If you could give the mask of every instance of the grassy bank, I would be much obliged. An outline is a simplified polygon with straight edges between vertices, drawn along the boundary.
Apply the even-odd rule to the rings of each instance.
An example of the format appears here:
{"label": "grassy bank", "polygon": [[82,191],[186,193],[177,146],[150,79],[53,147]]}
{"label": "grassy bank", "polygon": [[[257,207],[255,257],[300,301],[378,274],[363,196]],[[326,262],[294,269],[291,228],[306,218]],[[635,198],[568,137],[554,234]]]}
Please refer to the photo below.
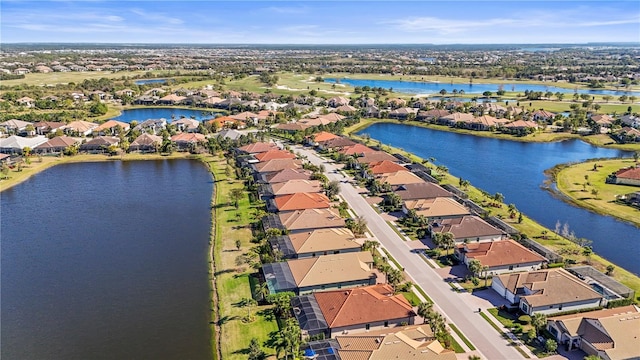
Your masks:
{"label": "grassy bank", "polygon": [[4,191],[53,166],[67,163],[90,162],[113,161],[132,161],[153,160],[180,159],[193,158],[188,152],[175,152],[170,155],[154,154],[149,154],[131,153],[122,155],[110,156],[99,154],[84,154],[60,157],[56,156],[43,156],[39,158],[33,155],[30,157],[31,161],[31,165],[23,165],[22,171],[17,171],[17,168],[9,171],[8,178],[0,180],[0,192]]}
{"label": "grassy bank", "polygon": [[[257,338],[260,343],[264,343],[268,338],[269,333],[278,329],[277,323],[267,310],[270,306],[256,306],[251,309],[251,313],[255,315],[255,320],[248,323],[245,319],[248,309],[239,305],[243,299],[252,298],[251,284],[253,275],[256,271],[247,265],[236,265],[237,256],[248,254],[251,243],[252,235],[250,225],[253,219],[254,210],[246,193],[239,201],[237,209],[229,197],[231,189],[242,189],[243,185],[241,181],[226,175],[227,164],[225,158],[207,158],[203,160],[208,164],[215,180],[215,196],[213,208],[215,219],[213,232],[213,260],[215,264],[215,271],[214,275],[218,299],[217,306],[211,311],[218,311],[217,317],[220,334],[218,345],[222,359],[246,359],[246,351],[252,338]],[[240,250],[236,246],[236,240],[240,240]],[[215,314],[211,317],[216,320]]]}
{"label": "grassy bank", "polygon": [[574,139],[581,140],[596,146],[619,149],[629,151],[640,151],[640,144],[616,144],[612,139],[605,135],[592,135],[584,136],[576,134],[539,131],[529,135],[521,137],[496,132],[484,131],[478,131],[454,128],[448,126],[433,124],[417,121],[402,121],[390,119],[363,118],[360,122],[345,129],[343,133],[350,134],[358,132],[370,126],[375,123],[389,123],[402,124],[461,134],[505,140],[521,142],[550,142]]}
{"label": "grassy bank", "polygon": [[[489,215],[500,217],[507,223],[537,242],[549,248],[565,258],[578,264],[586,263],[587,259],[582,254],[581,247],[567,239],[556,234],[550,229],[545,227],[523,214],[522,221],[518,222],[517,217],[511,219],[507,205],[501,203],[499,207],[489,206],[496,201],[489,198],[483,194],[481,190],[471,185],[465,191],[473,201],[489,211]],[[614,278],[635,291],[637,295],[640,294],[640,277],[626,270],[593,253],[589,260],[592,266],[605,273],[607,265],[614,265],[616,269],[613,274]],[[392,153],[397,153],[402,154],[419,163],[424,163],[427,167],[436,168],[424,159],[400,149],[385,145],[383,145],[383,150]],[[444,177],[440,184],[449,184],[459,187],[459,178],[447,173],[442,176]],[[352,133],[358,129],[359,124],[346,129],[344,133],[351,133],[351,137],[363,141],[364,139]]]}
{"label": "grassy bank", "polygon": [[[553,174],[559,191],[569,199],[571,203],[599,214],[611,216],[630,222],[640,228],[640,210],[620,203],[616,202],[616,195],[626,194],[638,191],[638,187],[612,184],[607,184],[605,180],[609,174],[622,168],[635,165],[635,161],[631,159],[617,159],[613,160],[605,160],[591,161],[565,166]],[[598,170],[593,170],[596,163]]]}

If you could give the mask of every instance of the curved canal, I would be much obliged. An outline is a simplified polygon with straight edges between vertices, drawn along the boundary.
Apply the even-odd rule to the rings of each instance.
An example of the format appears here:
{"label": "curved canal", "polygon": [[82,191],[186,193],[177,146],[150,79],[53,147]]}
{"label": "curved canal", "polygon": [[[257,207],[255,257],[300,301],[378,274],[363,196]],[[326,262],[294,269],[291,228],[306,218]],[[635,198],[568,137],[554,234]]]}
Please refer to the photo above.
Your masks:
{"label": "curved canal", "polygon": [[640,264],[637,260],[637,256],[640,252],[640,229],[611,217],[599,215],[570,205],[554,197],[541,187],[545,179],[544,171],[558,164],[583,161],[587,159],[630,156],[630,152],[596,147],[578,140],[573,140],[549,143],[527,143],[466,135],[401,124],[385,123],[376,123],[358,133],[365,133],[385,144],[400,148],[427,159],[431,157],[436,158],[436,164],[446,165],[452,174],[470,181],[472,185],[485,190],[492,194],[498,192],[505,196],[505,203],[514,203],[519,210],[543,225],[553,230],[557,222],[567,223],[576,236],[592,240],[594,251],[600,255],[636,274],[640,274]]}
{"label": "curved canal", "polygon": [[200,162],[186,160],[78,163],[55,166],[2,193],[0,197],[1,252],[1,318],[1,359],[46,359],[210,359],[209,290],[207,254],[210,224],[211,175]]}

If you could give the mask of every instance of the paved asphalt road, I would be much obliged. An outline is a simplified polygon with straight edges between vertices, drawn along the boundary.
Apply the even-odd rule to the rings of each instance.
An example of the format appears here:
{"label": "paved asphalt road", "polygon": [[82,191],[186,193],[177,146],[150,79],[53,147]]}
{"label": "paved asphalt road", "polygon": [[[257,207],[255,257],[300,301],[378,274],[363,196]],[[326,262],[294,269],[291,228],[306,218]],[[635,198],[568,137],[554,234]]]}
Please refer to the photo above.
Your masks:
{"label": "paved asphalt road", "polygon": [[[365,200],[350,183],[341,182],[341,195],[354,211],[355,213],[364,217],[371,232],[400,264],[405,267],[405,272],[411,277],[413,282],[421,287],[429,296],[448,319],[456,325],[486,359],[523,359],[522,355],[502,338],[500,334],[477,313],[477,308],[472,304],[465,303],[463,297],[452,290],[435,271],[424,262],[418,254],[412,253],[408,246],[385,221]],[[325,162],[314,151],[300,147],[292,149],[307,157],[310,162],[316,165],[324,164],[329,180],[343,181],[348,179],[336,171],[335,165]]]}

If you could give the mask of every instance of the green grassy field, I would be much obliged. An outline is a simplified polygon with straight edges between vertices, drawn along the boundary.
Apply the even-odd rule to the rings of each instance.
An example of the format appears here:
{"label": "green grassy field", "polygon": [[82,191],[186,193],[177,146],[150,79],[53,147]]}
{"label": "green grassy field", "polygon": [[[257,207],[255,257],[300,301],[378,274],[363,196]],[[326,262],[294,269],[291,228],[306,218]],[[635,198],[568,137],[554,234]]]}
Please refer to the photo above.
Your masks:
{"label": "green grassy field", "polygon": [[[117,79],[124,77],[140,76],[145,74],[149,71],[139,70],[141,71],[129,71],[113,72],[109,71],[75,72],[63,72],[41,73],[32,73],[26,74],[24,79],[3,80],[2,85],[7,86],[11,86],[23,84],[26,85],[35,85],[39,86],[72,83],[80,83],[87,79],[98,79],[102,78]],[[151,71],[151,73],[157,74],[161,71]]]}
{"label": "green grassy field", "polygon": [[[572,165],[563,169],[556,175],[557,188],[577,205],[598,213],[616,217],[632,223],[640,228],[640,210],[615,202],[616,195],[626,194],[638,191],[638,187],[612,184],[606,184],[605,180],[609,174],[625,167],[634,166],[634,159],[619,159],[615,160],[593,161]],[[598,170],[594,171],[594,164],[598,165]],[[597,195],[592,193],[593,188],[597,191]]]}
{"label": "green grassy field", "polygon": [[[247,265],[240,266],[236,265],[235,260],[240,254],[246,254],[252,245],[250,241],[252,237],[250,224],[253,219],[253,209],[246,194],[239,202],[237,209],[229,198],[229,194],[232,189],[243,189],[242,182],[234,178],[230,178],[225,175],[226,163],[224,159],[217,158],[207,161],[215,177],[215,208],[216,218],[214,259],[216,266],[217,287],[219,302],[221,337],[220,349],[223,359],[246,359],[245,349],[247,349],[252,338],[257,338],[261,344],[268,339],[268,334],[279,329],[275,319],[264,313],[270,306],[257,306],[252,311],[256,314],[254,322],[246,322],[242,319],[247,315],[247,309],[237,305],[242,299],[252,297],[250,282],[250,275],[256,272]],[[241,248],[237,251],[235,243],[237,239],[241,241]]]}

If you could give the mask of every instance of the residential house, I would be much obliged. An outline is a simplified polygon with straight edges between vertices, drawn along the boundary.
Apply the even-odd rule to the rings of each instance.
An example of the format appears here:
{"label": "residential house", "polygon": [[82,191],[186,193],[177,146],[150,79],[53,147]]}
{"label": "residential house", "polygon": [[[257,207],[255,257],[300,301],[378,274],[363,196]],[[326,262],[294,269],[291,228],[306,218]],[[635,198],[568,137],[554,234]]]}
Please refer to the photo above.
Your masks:
{"label": "residential house", "polygon": [[340,106],[347,105],[350,103],[349,99],[342,97],[333,97],[327,101],[327,105],[331,107],[336,108]]}
{"label": "residential house", "polygon": [[346,104],[347,105],[342,105],[336,108],[335,111],[340,113],[347,114],[353,114],[359,111],[358,110],[358,109],[350,105]]}
{"label": "residential house", "polygon": [[258,121],[259,117],[259,115],[255,113],[251,112],[243,112],[238,114],[228,116],[230,117],[237,120],[247,123],[251,123],[254,125],[256,125]]}
{"label": "residential house", "polygon": [[149,152],[156,152],[161,146],[163,142],[163,137],[152,134],[147,133],[143,133],[134,140],[130,145],[129,149],[130,151]]}
{"label": "residential house", "polygon": [[200,122],[194,119],[184,118],[180,118],[182,119],[176,120],[171,122],[171,124],[175,126],[176,130],[180,132],[184,132],[193,133],[198,132]]}
{"label": "residential house", "polygon": [[13,135],[6,138],[0,138],[0,153],[9,154],[22,154],[24,148],[29,148],[33,149],[39,145],[45,143],[48,139],[44,136],[39,135],[34,137],[24,137]]}
{"label": "residential house", "polygon": [[16,100],[16,104],[20,106],[24,106],[28,108],[31,108],[35,106],[35,100],[29,97],[25,97],[22,97]]}
{"label": "residential house", "polygon": [[539,127],[537,123],[532,121],[521,120],[517,120],[510,123],[504,124],[503,127],[509,130],[521,130],[536,129]]}
{"label": "residential house", "polygon": [[620,119],[623,124],[629,126],[633,128],[640,128],[640,117],[630,114],[629,114],[622,116]]}
{"label": "residential house", "polygon": [[0,128],[4,134],[9,134],[22,135],[26,135],[30,136],[35,135],[35,126],[34,129],[34,134],[26,134],[26,130],[27,126],[32,125],[32,123],[20,120],[15,119],[11,119],[0,123]]}
{"label": "residential house", "polygon": [[466,124],[472,122],[474,118],[473,114],[456,112],[445,116],[440,117],[437,122],[441,124],[451,126],[455,126],[461,123],[466,128]]}
{"label": "residential house", "polygon": [[341,218],[338,212],[333,209],[330,208],[326,209],[311,209],[280,213],[276,215],[283,227],[289,231],[289,234],[294,234],[298,232],[307,231],[311,229],[331,228],[344,227],[345,225],[345,220]]}
{"label": "residential house", "polygon": [[264,264],[261,270],[271,294],[290,291],[302,295],[319,291],[338,289],[345,289],[376,284],[377,277],[373,267],[373,258],[370,252],[354,252],[328,255],[299,259],[295,259],[282,262]]}
{"label": "residential house", "polygon": [[[443,347],[433,334],[428,325],[415,325],[398,328],[370,331],[364,334],[344,334],[338,335],[333,339],[313,342],[309,342],[307,351],[315,360],[381,360],[400,359],[423,360],[457,360],[456,353]],[[321,344],[326,342],[328,345]],[[322,357],[317,356],[321,353]]]}
{"label": "residential house", "polygon": [[127,89],[120,90],[115,92],[115,94],[118,98],[122,98],[126,96],[131,97],[133,97],[135,93],[133,90],[127,88]]}
{"label": "residential house", "polygon": [[596,308],[603,305],[604,301],[603,296],[592,289],[589,285],[562,268],[554,268],[529,272],[502,274],[493,277],[492,287],[495,291],[520,309],[525,314],[532,315],[536,313],[551,314],[570,311]]}
{"label": "residential house", "polygon": [[405,107],[407,103],[406,100],[399,98],[395,98],[387,101],[387,105],[392,108],[395,109],[402,107]]}
{"label": "residential house", "polygon": [[176,144],[178,150],[187,150],[207,141],[205,135],[198,133],[179,133],[172,136],[171,141]]}
{"label": "residential house", "polygon": [[256,159],[260,162],[264,162],[275,159],[295,159],[296,155],[289,151],[277,149],[273,149],[275,150],[270,150],[266,152],[255,154],[254,157]]}
{"label": "residential house", "polygon": [[451,114],[448,110],[440,109],[430,109],[432,110],[423,111],[419,111],[416,116],[416,119],[422,121],[433,122],[437,122],[442,118]]}
{"label": "residential house", "polygon": [[615,119],[610,116],[606,114],[593,114],[595,115],[591,115],[591,120],[593,121],[602,128],[610,128],[615,120]]}
{"label": "residential house", "polygon": [[355,237],[349,229],[343,228],[325,228],[323,229],[310,229],[307,231],[274,237],[268,240],[274,254],[279,254],[281,258],[287,259],[296,258],[316,257],[322,255],[337,254],[349,252],[357,252],[361,251],[361,245],[355,241]]}
{"label": "residential house", "polygon": [[51,139],[37,146],[33,149],[35,153],[44,154],[57,154],[62,153],[69,147],[78,145],[80,143],[77,139],[65,136],[59,136]]}
{"label": "residential house", "polygon": [[118,135],[121,133],[126,133],[130,128],[130,124],[114,120],[109,120],[104,123],[100,125],[92,130],[92,134],[97,135]]}
{"label": "residential house", "polygon": [[444,198],[440,197],[438,198],[426,199],[410,200],[404,201],[402,207],[403,214],[408,214],[409,210],[414,209],[418,215],[425,216],[431,221],[462,217],[470,214],[468,209],[454,200],[448,197]]}
{"label": "residential house", "polygon": [[238,120],[228,116],[222,116],[205,122],[211,126],[215,126],[217,129],[228,128],[242,129],[246,128],[246,122]]}
{"label": "residential house", "polygon": [[386,160],[374,163],[371,163],[369,169],[373,175],[377,177],[386,175],[401,171],[410,171],[403,166],[402,166],[394,162]]}
{"label": "residential house", "polygon": [[285,182],[292,180],[310,180],[312,173],[310,170],[300,169],[283,169],[282,171],[262,174],[258,179],[258,181],[265,183],[273,184]]}
{"label": "residential house", "polygon": [[549,122],[553,120],[556,115],[557,114],[541,109],[540,110],[534,111],[532,114],[532,118],[534,121],[541,122]]}
{"label": "residential house", "polygon": [[404,120],[409,118],[411,116],[409,115],[414,116],[418,113],[418,109],[406,107],[402,107],[400,108],[394,109],[388,112],[387,117],[394,119]]}
{"label": "residential house", "polygon": [[91,139],[85,143],[81,144],[79,150],[82,151],[92,153],[103,153],[107,152],[108,148],[111,146],[117,146],[121,140],[117,137],[105,136],[98,136]]}
{"label": "residential house", "polygon": [[285,182],[269,184],[267,186],[269,189],[268,193],[274,196],[288,195],[292,194],[301,193],[319,193],[323,191],[322,183],[317,180],[294,179]]}
{"label": "residential house", "polygon": [[219,132],[214,135],[220,138],[223,138],[231,140],[239,140],[242,136],[246,135],[242,132],[234,129],[225,129]]}
{"label": "residential house", "polygon": [[357,158],[358,163],[363,164],[368,164],[379,163],[383,161],[399,162],[399,159],[383,151],[374,151],[370,152],[364,152],[361,156]]}
{"label": "residential house", "polygon": [[268,201],[268,210],[280,212],[300,210],[311,209],[321,209],[330,207],[330,201],[325,194],[318,193],[296,193],[292,194],[276,196],[274,199]]}
{"label": "residential house", "polygon": [[620,142],[624,143],[631,142],[640,142],[640,130],[634,128],[628,127],[624,127],[615,133],[614,137]]}
{"label": "residential house", "polygon": [[630,167],[621,169],[617,171],[611,176],[611,180],[606,180],[616,184],[636,186],[640,186],[640,166]]}
{"label": "residential house", "polygon": [[558,344],[565,347],[568,352],[580,348],[588,355],[593,355],[605,360],[622,359],[640,359],[640,348],[637,343],[640,338],[640,309],[634,305],[593,311],[547,318],[547,329],[555,338]]}
{"label": "residential house", "polygon": [[186,98],[185,96],[181,96],[174,94],[169,94],[165,96],[160,98],[156,101],[157,104],[168,105],[176,105],[182,103]]}
{"label": "residential house", "polygon": [[292,159],[274,159],[263,162],[257,163],[251,165],[256,172],[261,174],[281,171],[285,169],[298,169],[302,168],[302,163],[300,160]]}
{"label": "residential house", "polygon": [[517,242],[510,239],[496,241],[473,243],[462,243],[457,245],[455,253],[459,260],[468,266],[471,260],[478,260],[482,266],[486,266],[485,275],[494,275],[511,272],[528,271],[540,270],[547,261],[545,258],[521,245]]}
{"label": "residential house", "polygon": [[65,123],[61,122],[54,122],[46,121],[42,122],[37,122],[33,124],[34,127],[37,135],[46,135],[50,133],[54,133],[59,129],[63,129],[66,125]]}
{"label": "residential house", "polygon": [[411,305],[401,294],[394,294],[393,288],[387,284],[375,285],[349,289],[318,292],[293,298],[291,302],[292,309],[302,331],[303,337],[321,335],[326,338],[332,338],[340,335],[364,333],[371,331],[383,330],[392,331],[390,328],[406,325],[413,325],[416,314]]}
{"label": "residential house", "polygon": [[403,185],[425,183],[423,179],[411,172],[407,171],[400,171],[380,176],[377,180],[381,183],[386,183],[392,186],[398,186]]}
{"label": "residential house", "polygon": [[316,146],[321,142],[322,142],[334,139],[339,138],[339,136],[328,132],[323,131],[318,133],[310,135],[305,138],[305,143],[308,145]]}
{"label": "residential house", "polygon": [[340,153],[347,156],[351,155],[360,156],[364,155],[366,153],[372,153],[377,151],[366,146],[361,144],[356,144],[354,145],[342,148],[339,152]]}
{"label": "residential house", "polygon": [[339,137],[337,138],[336,138],[321,142],[318,142],[318,148],[322,150],[339,150],[342,148],[354,145],[357,143],[345,137]]}
{"label": "residential house", "polygon": [[451,232],[454,236],[454,241],[458,243],[481,242],[501,240],[505,238],[506,234],[501,230],[491,225],[481,218],[474,215],[465,215],[463,216],[435,220],[429,225],[429,229],[432,235],[436,233],[444,233]]}
{"label": "residential house", "polygon": [[239,151],[246,154],[256,154],[269,151],[270,150],[274,150],[279,149],[277,144],[273,142],[256,142],[256,143],[245,145],[238,148],[238,152]]}
{"label": "residential house", "polygon": [[467,124],[467,128],[472,129],[470,130],[487,131],[492,130],[500,127],[507,123],[510,120],[504,119],[500,119],[487,115],[482,115],[484,116],[475,117]]}
{"label": "residential house", "polygon": [[[141,132],[145,132],[157,135],[165,129],[167,125],[166,119],[162,118],[158,119],[148,119],[139,123],[139,124],[135,126],[133,130]],[[196,128],[197,130],[197,125]]]}
{"label": "residential house", "polygon": [[393,192],[400,197],[403,201],[408,200],[427,199],[441,197],[453,197],[453,194],[441,187],[440,185],[424,181],[414,183],[397,185],[393,187]]}
{"label": "residential house", "polygon": [[73,135],[82,136],[87,136],[93,132],[93,130],[99,126],[98,124],[80,120],[81,121],[75,121],[71,122],[64,127],[64,132],[68,135],[75,136]]}

